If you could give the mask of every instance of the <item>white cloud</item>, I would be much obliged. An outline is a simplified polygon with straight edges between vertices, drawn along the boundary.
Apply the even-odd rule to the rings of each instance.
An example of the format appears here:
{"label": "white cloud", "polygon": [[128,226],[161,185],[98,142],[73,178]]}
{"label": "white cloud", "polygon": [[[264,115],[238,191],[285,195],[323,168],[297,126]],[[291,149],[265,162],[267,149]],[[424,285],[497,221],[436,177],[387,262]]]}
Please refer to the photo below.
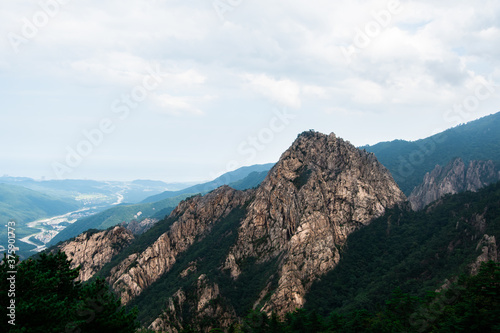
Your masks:
{"label": "white cloud", "polygon": [[302,87],[302,91],[304,95],[313,97],[314,98],[326,98],[327,96],[327,89],[324,87],[319,86],[315,85],[306,85]]}
{"label": "white cloud", "polygon": [[300,86],[295,82],[289,79],[275,79],[265,74],[243,74],[242,78],[247,81],[250,87],[259,94],[268,98],[274,102],[293,108],[299,108],[301,104],[300,95]]}
{"label": "white cloud", "polygon": [[[297,123],[282,134],[294,139],[296,132],[323,124],[328,131],[336,131],[337,118],[348,119],[377,119],[380,123],[366,125],[362,131],[354,129],[346,134],[352,142],[369,140],[366,128],[379,126],[386,140],[399,138],[397,119],[404,119],[415,129],[412,138],[427,128],[430,116],[436,118],[433,126],[446,128],[449,124],[441,119],[446,110],[464,99],[482,79],[500,81],[500,1],[484,0],[479,4],[465,1],[401,0],[402,12],[391,16],[391,22],[374,37],[366,48],[357,49],[351,63],[347,63],[339,47],[351,44],[356,33],[374,19],[373,14],[387,8],[388,0],[350,1],[317,0],[310,2],[299,0],[245,1],[225,15],[225,21],[221,21],[210,1],[123,0],[97,1],[69,1],[33,38],[27,38],[15,54],[7,38],[0,40],[0,99],[13,124],[23,124],[30,114],[44,114],[49,119],[62,119],[66,130],[59,140],[45,141],[44,132],[59,133],[57,122],[34,126],[34,140],[23,139],[21,132],[8,140],[19,143],[4,148],[6,154],[33,149],[27,142],[38,145],[35,149],[50,155],[63,148],[87,126],[73,119],[85,118],[87,125],[109,115],[111,103],[143,80],[148,67],[159,65],[163,83],[147,96],[139,136],[144,139],[150,135],[147,124],[173,117],[169,129],[157,134],[169,142],[167,136],[194,131],[212,139],[211,147],[199,143],[201,154],[219,144],[228,155],[212,157],[233,159],[234,149],[223,134],[211,129],[232,128],[236,134],[255,132],[248,121],[241,121],[241,112],[257,118],[253,124],[267,122],[266,106],[280,105],[295,109],[297,114],[308,114],[307,123]],[[0,31],[22,34],[24,18],[30,19],[41,7],[34,1],[10,1],[0,12]],[[475,117],[497,111],[499,99],[496,93],[471,116]],[[278,156],[284,146],[268,148]],[[128,123],[118,123],[116,133],[120,133],[119,125],[127,128]],[[53,146],[55,142],[62,142],[62,148]],[[363,118],[368,113],[377,117]]]}
{"label": "white cloud", "polygon": [[155,111],[160,113],[164,113],[177,116],[185,113],[197,115],[204,115],[203,111],[194,106],[194,102],[192,98],[179,96],[174,96],[167,94],[152,94],[151,98],[158,108],[155,109]]}

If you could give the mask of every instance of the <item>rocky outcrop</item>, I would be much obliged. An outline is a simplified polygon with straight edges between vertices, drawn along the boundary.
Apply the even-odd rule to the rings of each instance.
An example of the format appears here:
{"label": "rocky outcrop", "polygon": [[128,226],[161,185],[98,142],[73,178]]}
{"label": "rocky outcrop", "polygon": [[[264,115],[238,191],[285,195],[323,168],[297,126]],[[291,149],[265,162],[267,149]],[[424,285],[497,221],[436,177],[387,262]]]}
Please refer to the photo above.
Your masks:
{"label": "rocky outcrop", "polygon": [[139,235],[144,233],[150,229],[157,223],[159,222],[159,220],[154,218],[147,218],[139,222],[137,220],[133,220],[128,223],[128,224],[124,223],[123,225],[135,235]]}
{"label": "rocky outcrop", "polygon": [[434,170],[424,176],[423,183],[414,189],[408,198],[414,210],[420,210],[429,204],[448,194],[454,194],[465,191],[476,191],[485,186],[500,180],[500,171],[492,161],[472,161],[466,166],[462,159],[458,158],[451,161],[448,165],[444,167],[437,165]]}
{"label": "rocky outcrop", "polygon": [[[228,307],[221,299],[219,286],[215,283],[210,282],[209,278],[205,274],[201,274],[197,280],[195,289],[187,293],[181,289],[176,292],[168,301],[168,306],[161,316],[152,323],[148,328],[156,331],[179,332],[184,329],[185,323],[182,317],[186,315],[183,311],[187,309],[191,318],[191,323],[196,323],[190,328],[200,332],[207,332],[216,327],[227,327],[237,319],[234,309]],[[213,323],[213,328],[209,323]]]}
{"label": "rocky outcrop", "polygon": [[162,234],[158,239],[141,253],[134,253],[112,269],[111,274],[107,279],[115,291],[119,293],[123,304],[127,304],[132,299],[157,280],[175,264],[177,256],[185,251],[194,243],[197,238],[210,231],[214,224],[227,215],[234,209],[246,203],[252,195],[252,191],[241,192],[227,186],[223,186],[204,196],[198,196],[182,202],[171,214],[169,218],[177,220],[166,233]]}
{"label": "rocky outcrop", "polygon": [[358,149],[333,134],[325,135],[311,131],[301,134],[289,150],[287,150],[257,190],[254,201],[249,206],[247,216],[239,229],[238,240],[227,257],[224,269],[230,271],[234,279],[238,278],[241,270],[239,263],[250,257],[256,257],[261,263],[280,256],[279,280],[278,286],[262,309],[267,312],[276,311],[282,314],[304,306],[304,295],[313,281],[336,266],[340,258],[339,248],[345,243],[347,236],[355,230],[369,223],[374,218],[382,215],[387,208],[403,203],[407,200],[389,173],[377,160],[374,155]]}
{"label": "rocky outcrop", "polygon": [[492,183],[496,182],[500,180],[500,169],[495,165],[493,161],[489,160],[490,161],[471,161],[469,162],[465,178],[464,186],[465,190],[475,192],[484,187]]}
{"label": "rocky outcrop", "polygon": [[[310,131],[300,135],[256,190],[240,191],[224,186],[204,196],[197,196],[181,202],[165,221],[158,223],[170,223],[166,231],[143,250],[131,254],[110,270],[107,280],[120,297],[123,304],[128,303],[161,278],[198,281],[194,284],[183,282],[183,286],[167,299],[167,308],[161,316],[154,321],[151,327],[158,330],[176,331],[187,325],[197,325],[211,318],[232,322],[236,317],[234,299],[224,298],[220,290],[229,287],[219,283],[235,283],[250,262],[260,265],[269,263],[271,268],[257,285],[251,287],[257,291],[250,303],[267,312],[275,311],[282,314],[304,306],[306,293],[314,281],[335,267],[340,259],[340,251],[350,233],[366,225],[392,207],[404,203],[406,199],[386,168],[379,163],[373,154],[358,149],[333,134],[326,135]],[[231,239],[212,270],[207,270],[203,260],[193,256],[168,275],[182,254],[192,254],[189,250],[194,243],[211,237],[210,231],[220,232],[221,240]],[[225,218],[233,211],[240,215],[230,225]],[[210,275],[213,270],[219,271],[214,276]],[[226,228],[219,229],[218,221]],[[244,272],[247,277],[253,273]]]}
{"label": "rocky outcrop", "polygon": [[[303,133],[283,155],[257,189],[240,192],[225,185],[204,196],[196,196],[181,202],[168,218],[140,238],[120,256],[120,262],[106,272],[108,281],[125,305],[150,287],[149,291],[135,301],[140,305],[149,304],[145,311],[153,311],[145,319],[152,329],[160,331],[179,332],[188,327],[203,332],[215,327],[226,327],[237,320],[251,307],[270,313],[274,311],[281,315],[304,306],[306,294],[314,282],[336,267],[349,235],[368,224],[391,207],[408,204],[405,197],[385,167],[380,164],[373,154],[358,149],[333,134],[325,135],[311,131]],[[467,166],[458,158],[444,168],[439,166],[426,176],[424,184],[415,194],[416,204],[425,205],[424,201],[435,200],[446,193],[454,193],[464,190],[477,190],[500,175],[492,162],[470,162]],[[81,263],[85,271],[81,279],[88,279],[133,239],[131,232],[120,227],[109,232],[83,234],[72,244],[64,244],[64,250],[77,265]],[[499,257],[495,237],[487,235],[486,211],[457,221],[457,226],[463,222],[472,227],[466,238],[475,245],[481,239],[478,245],[481,254],[476,263],[476,271],[480,262]],[[155,221],[128,224],[130,229],[140,233],[142,229],[153,225]],[[450,254],[460,244],[460,240],[452,240],[447,247]]]}
{"label": "rocky outcrop", "polygon": [[481,263],[486,262],[491,260],[492,261],[499,262],[499,249],[496,242],[495,236],[491,236],[484,234],[482,238],[478,243],[476,250],[481,250],[481,253],[476,260],[471,266],[471,274],[475,275],[479,270]]}
{"label": "rocky outcrop", "polygon": [[134,237],[131,232],[122,227],[114,227],[113,229],[99,232],[86,232],[78,236],[72,240],[66,242],[57,247],[62,251],[65,252],[71,262],[71,267],[74,268],[80,266],[80,272],[78,280],[83,282],[88,280],[96,273],[116,255],[133,241]]}

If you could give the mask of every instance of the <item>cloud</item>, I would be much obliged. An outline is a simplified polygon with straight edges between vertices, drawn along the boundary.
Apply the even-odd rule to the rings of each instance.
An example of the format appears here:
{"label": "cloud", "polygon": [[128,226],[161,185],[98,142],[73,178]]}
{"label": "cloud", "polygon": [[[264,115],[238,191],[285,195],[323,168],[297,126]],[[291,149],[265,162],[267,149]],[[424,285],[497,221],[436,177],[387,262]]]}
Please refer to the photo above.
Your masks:
{"label": "cloud", "polygon": [[[48,121],[42,126],[33,126],[33,140],[20,131],[8,131],[10,146],[2,145],[2,153],[15,155],[15,151],[35,150],[50,156],[72,142],[88,124],[98,123],[101,118],[113,116],[110,105],[141,83],[149,68],[159,66],[162,84],[149,93],[141,114],[141,128],[135,129],[141,139],[151,137],[149,127],[169,128],[156,135],[164,139],[157,142],[171,142],[168,136],[178,137],[189,131],[211,139],[210,143],[198,142],[192,155],[201,154],[216,147],[228,154],[209,158],[231,159],[232,143],[219,129],[230,128],[241,141],[269,118],[268,108],[279,105],[291,108],[305,119],[283,132],[282,142],[293,139],[300,130],[324,126],[325,131],[337,131],[336,126],[345,125],[347,139],[363,144],[376,139],[414,138],[425,130],[433,118],[433,126],[445,128],[450,125],[443,117],[447,110],[471,94],[482,79],[495,82],[500,79],[500,1],[486,0],[481,2],[420,0],[401,1],[401,13],[391,15],[391,21],[363,48],[358,48],[350,64],[339,47],[352,45],[357,32],[376,21],[373,14],[387,9],[388,0],[348,1],[317,0],[313,2],[298,0],[244,1],[225,14],[222,22],[211,1],[119,0],[101,1],[70,1],[31,37],[21,44],[16,55],[6,37],[0,40],[0,98],[12,124],[24,124],[32,113],[61,121]],[[0,30],[22,34],[23,24],[41,9],[38,1],[11,1],[0,13]],[[475,118],[497,111],[499,99],[495,93],[470,115]],[[109,139],[112,143],[124,127],[129,130],[133,117],[117,124],[117,131]],[[279,156],[288,143],[267,149],[266,154]],[[400,119],[412,125],[412,131],[397,130]],[[58,138],[46,138],[45,132],[58,133]],[[374,135],[366,131],[371,128],[384,134]],[[168,147],[173,154],[180,147]],[[137,150],[149,145],[138,143]],[[349,117],[357,121],[349,126]],[[207,178],[205,173],[194,177]]]}
{"label": "cloud", "polygon": [[154,94],[150,97],[154,103],[158,108],[154,111],[161,113],[163,113],[177,116],[186,113],[196,115],[202,115],[205,113],[203,111],[194,106],[193,98],[178,96],[174,96],[167,94]]}
{"label": "cloud", "polygon": [[265,74],[243,74],[242,78],[249,84],[250,88],[259,94],[279,104],[294,108],[298,108],[301,106],[300,93],[300,86],[295,82],[289,79],[275,79]]}

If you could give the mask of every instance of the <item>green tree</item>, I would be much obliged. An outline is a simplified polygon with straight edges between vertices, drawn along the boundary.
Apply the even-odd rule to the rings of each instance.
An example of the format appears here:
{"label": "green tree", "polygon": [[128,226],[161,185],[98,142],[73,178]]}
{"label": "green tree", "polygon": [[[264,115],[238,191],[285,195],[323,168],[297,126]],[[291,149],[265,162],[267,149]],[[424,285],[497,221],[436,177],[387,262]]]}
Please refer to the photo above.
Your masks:
{"label": "green tree", "polygon": [[477,275],[469,276],[462,276],[457,283],[448,293],[454,293],[456,296],[454,302],[445,306],[440,316],[434,323],[434,330],[446,332],[500,332],[500,264],[492,261],[482,264]]}
{"label": "green tree", "polygon": [[84,284],[75,281],[79,274],[79,268],[72,269],[65,253],[60,252],[53,254],[42,254],[36,259],[29,259],[19,262],[19,257],[15,259],[17,273],[9,273],[13,271],[5,255],[0,265],[0,295],[2,310],[7,308],[14,301],[15,307],[15,325],[10,324],[3,318],[1,326],[1,332],[134,332],[137,327],[136,319],[136,310],[129,312],[122,308],[119,300],[110,292],[106,283],[99,279],[93,282]]}

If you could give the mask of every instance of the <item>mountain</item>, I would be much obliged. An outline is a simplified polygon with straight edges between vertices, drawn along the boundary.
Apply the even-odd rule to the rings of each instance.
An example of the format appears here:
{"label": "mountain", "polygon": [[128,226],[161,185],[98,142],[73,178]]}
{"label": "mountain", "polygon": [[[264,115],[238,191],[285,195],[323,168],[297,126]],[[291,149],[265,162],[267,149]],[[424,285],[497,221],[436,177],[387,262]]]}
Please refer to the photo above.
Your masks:
{"label": "mountain", "polygon": [[50,195],[65,198],[78,200],[84,202],[89,200],[93,204],[109,205],[115,203],[118,199],[122,202],[127,202],[134,203],[142,200],[149,196],[163,192],[167,189],[176,190],[180,190],[192,185],[191,183],[167,183],[159,181],[144,180],[126,181],[104,181],[69,179],[61,180],[36,180],[24,177],[14,177],[4,176],[0,178],[0,183],[15,185],[20,186]]}
{"label": "mountain", "polygon": [[[266,176],[272,164],[258,165],[248,167],[244,167],[229,173],[223,175],[211,182],[190,187],[180,191],[172,191],[153,196],[147,199],[143,203],[130,205],[121,205],[113,207],[86,218],[80,219],[68,226],[54,237],[47,245],[52,246],[59,242],[64,241],[76,236],[85,231],[91,229],[96,229],[103,230],[122,223],[129,224],[128,228],[135,233],[140,233],[149,228],[157,222],[170,214],[175,207],[183,200],[189,197],[200,193],[195,191],[204,190],[201,193],[206,193],[206,189],[212,190],[216,184],[234,180],[236,181],[228,184],[237,189],[243,190],[258,186]],[[152,181],[134,181],[144,185],[151,185]],[[147,228],[139,226],[141,220],[147,222]],[[148,201],[162,198],[158,201]],[[259,172],[251,170],[265,170]]]}
{"label": "mountain", "polygon": [[409,196],[409,200],[414,210],[419,210],[447,194],[454,194],[466,191],[476,191],[485,186],[495,182],[500,181],[500,165],[491,161],[472,161],[466,166],[461,158],[456,158],[444,167],[437,165],[432,172],[425,174],[423,183],[416,187]]}
{"label": "mountain", "polygon": [[[347,325],[346,318],[360,323],[369,318],[375,319],[381,315],[381,309],[395,293],[403,303],[392,309],[399,319],[395,326],[405,325],[407,332],[430,332],[432,327],[446,315],[442,310],[453,304],[457,296],[445,298],[446,303],[442,304],[443,297],[429,295],[431,291],[447,289],[462,274],[476,273],[481,262],[500,260],[500,248],[496,240],[500,235],[500,182],[475,192],[467,192],[448,196],[425,211],[415,212],[404,206],[390,209],[367,225],[350,234],[340,250],[340,260],[337,266],[315,281],[305,296],[305,308],[313,314],[327,315],[334,311],[323,323],[331,325]],[[173,275],[167,287],[173,291],[189,279],[195,284],[190,288],[179,289],[166,303],[158,290],[147,289],[138,297],[153,302],[151,309],[167,304],[167,315],[181,308],[185,311],[202,312],[190,325],[198,331],[208,331],[208,328],[225,327],[238,322],[236,313],[225,309],[227,290],[210,280],[207,268],[211,263],[205,260],[223,256],[222,247],[212,247],[217,240],[227,240],[227,226],[222,228],[212,227],[207,244],[196,242],[194,254],[177,257],[187,266],[177,264],[167,274]],[[110,254],[113,248],[121,249],[133,237],[121,226],[95,234],[83,234],[76,240],[64,245],[66,252],[83,267],[85,279],[95,272],[96,268],[110,262]],[[244,300],[247,292],[266,269],[265,264],[258,270],[252,270],[241,284],[240,301]],[[262,318],[248,318],[248,332],[259,332],[260,324],[271,325]],[[147,246],[134,241],[135,245],[124,250],[128,254],[140,253]],[[225,193],[235,194],[234,190],[226,188],[214,191],[204,204]],[[180,331],[187,323],[164,316],[174,326],[172,332]],[[418,302],[418,298],[432,300],[431,309],[407,301]],[[94,254],[85,260],[80,260],[85,252]],[[156,238],[163,231],[157,230],[153,236],[146,243]],[[161,322],[157,320],[152,327],[162,329]],[[414,319],[423,315],[426,321]],[[171,225],[163,225],[163,230],[167,230]],[[103,253],[98,259],[93,255]],[[395,303],[398,299],[393,298],[390,302]],[[481,286],[488,282],[482,279]],[[295,316],[304,316],[300,311]],[[212,267],[212,273],[219,269]],[[211,255],[207,252],[220,252]]]}
{"label": "mountain", "polygon": [[[264,288],[261,300],[264,311],[276,311],[282,314],[303,305],[303,297],[312,282],[321,275],[335,267],[339,258],[338,248],[342,246],[347,236],[355,230],[369,223],[373,218],[382,215],[386,208],[403,203],[406,199],[385,167],[378,162],[374,155],[359,150],[350,144],[332,134],[328,136],[314,132],[302,133],[289,150],[282,155],[281,159],[258,189],[254,200],[249,206],[247,215],[242,222],[238,235],[238,241],[231,249],[224,266],[236,280],[242,272],[242,263],[253,259],[259,262],[269,262],[280,257],[278,267],[279,277],[275,291]],[[271,293],[269,300],[264,300],[266,293]]]}
{"label": "mountain", "polygon": [[[242,180],[254,172],[267,172],[275,165],[271,163],[269,164],[257,165],[242,167],[234,171],[226,173],[212,181],[205,183],[192,186],[179,191],[166,191],[157,195],[151,196],[142,201],[143,203],[154,202],[187,193],[206,193],[215,189],[223,185],[228,185]],[[257,183],[251,182],[248,186],[254,187]]]}
{"label": "mountain", "polygon": [[[453,190],[422,210],[414,211],[388,170],[377,159],[374,154],[357,148],[332,134],[326,135],[310,131],[301,134],[257,187],[241,191],[228,186],[222,186],[204,195],[196,195],[184,200],[164,219],[153,225],[148,231],[135,236],[124,227],[113,227],[105,231],[89,231],[58,246],[83,267],[80,280],[104,277],[128,308],[138,307],[138,317],[142,324],[154,330],[178,332],[185,330],[208,332],[214,328],[227,328],[241,320],[250,310],[276,313],[279,318],[295,318],[286,314],[300,307],[324,315],[334,312],[329,321],[347,314],[352,318],[377,312],[390,298],[394,290],[424,299],[429,291],[445,289],[462,274],[478,273],[479,263],[500,258],[497,240],[500,235],[500,183],[482,187],[494,180],[497,164],[490,160],[465,162],[458,157],[445,167],[437,167],[425,177],[425,181],[414,193],[418,195],[444,188]],[[418,331],[417,324],[407,315],[404,325]],[[250,174],[247,180],[258,179],[259,174]],[[453,194],[467,189],[476,191]],[[439,197],[446,192],[438,191]]]}
{"label": "mountain", "polygon": [[[27,226],[26,223],[39,219],[51,216],[63,214],[72,211],[76,210],[81,207],[76,201],[52,196],[28,189],[20,186],[0,183],[0,223],[2,226],[6,225],[8,221],[12,219],[16,221],[16,247],[20,248],[20,252],[24,257],[33,246],[20,241],[20,239],[38,231]],[[7,228],[3,227],[0,229],[0,245],[7,249]]]}
{"label": "mountain", "polygon": [[116,255],[126,247],[133,241],[134,237],[130,231],[122,227],[113,227],[104,231],[93,230],[83,233],[73,240],[64,242],[57,247],[53,252],[57,249],[66,253],[71,263],[71,268],[81,267],[78,278],[79,281],[83,282],[88,280]]}
{"label": "mountain", "polygon": [[235,189],[240,190],[244,190],[254,188],[259,186],[268,174],[269,170],[264,171],[260,172],[255,171],[249,174],[244,178],[240,180],[230,183],[229,186]]}
{"label": "mountain", "polygon": [[[367,226],[350,235],[342,251],[339,265],[314,283],[306,297],[306,309],[326,315],[333,311],[344,314],[361,309],[376,311],[381,308],[395,290],[425,299],[430,292],[445,289],[462,274],[476,273],[480,263],[490,260],[498,262],[500,258],[500,248],[498,242],[500,235],[500,182],[474,192],[465,192],[445,197],[425,210],[415,212],[409,209],[394,208]],[[432,321],[439,316],[445,305],[444,303],[428,320]],[[416,328],[408,332],[423,332],[417,327],[423,322],[414,320],[412,324]]]}
{"label": "mountain", "polygon": [[128,223],[135,220],[141,220],[153,216],[157,216],[157,214],[161,214],[160,218],[155,221],[162,219],[169,214],[178,204],[178,203],[193,194],[184,194],[177,197],[169,198],[157,202],[127,205],[118,205],[88,217],[82,218],[71,224],[57,234],[47,245],[51,246],[76,236],[85,231],[91,229],[96,229],[103,230],[120,224],[124,222]]}
{"label": "mountain", "polygon": [[410,195],[414,188],[421,183],[426,173],[432,171],[436,165],[446,166],[451,160],[460,157],[467,164],[472,160],[491,160],[495,162],[500,161],[500,112],[452,128],[428,138],[410,142],[401,140],[379,143],[372,146],[364,146],[360,148],[374,153],[382,164],[387,167],[400,187],[406,195]]}
{"label": "mountain", "polygon": [[41,193],[19,186],[7,184],[0,184],[0,215],[1,223],[7,222],[10,219],[15,219],[20,223],[30,221],[39,218],[66,213],[72,210],[76,210],[79,206],[74,200],[68,200],[62,199]]}
{"label": "mountain", "polygon": [[336,267],[340,259],[340,251],[351,233],[370,224],[373,219],[382,215],[386,210],[399,205],[405,205],[406,199],[386,168],[379,163],[373,154],[362,151],[334,135],[325,135],[314,132],[305,132],[299,136],[271,170],[258,188],[242,191],[223,186],[203,196],[196,196],[182,201],[165,220],[159,222],[147,232],[136,237],[129,246],[111,259],[97,275],[105,277],[127,306],[138,305],[141,321],[158,329],[170,330],[174,322],[181,326],[208,320],[226,322],[242,316],[253,307],[282,314],[304,305],[306,294],[313,282]]}

